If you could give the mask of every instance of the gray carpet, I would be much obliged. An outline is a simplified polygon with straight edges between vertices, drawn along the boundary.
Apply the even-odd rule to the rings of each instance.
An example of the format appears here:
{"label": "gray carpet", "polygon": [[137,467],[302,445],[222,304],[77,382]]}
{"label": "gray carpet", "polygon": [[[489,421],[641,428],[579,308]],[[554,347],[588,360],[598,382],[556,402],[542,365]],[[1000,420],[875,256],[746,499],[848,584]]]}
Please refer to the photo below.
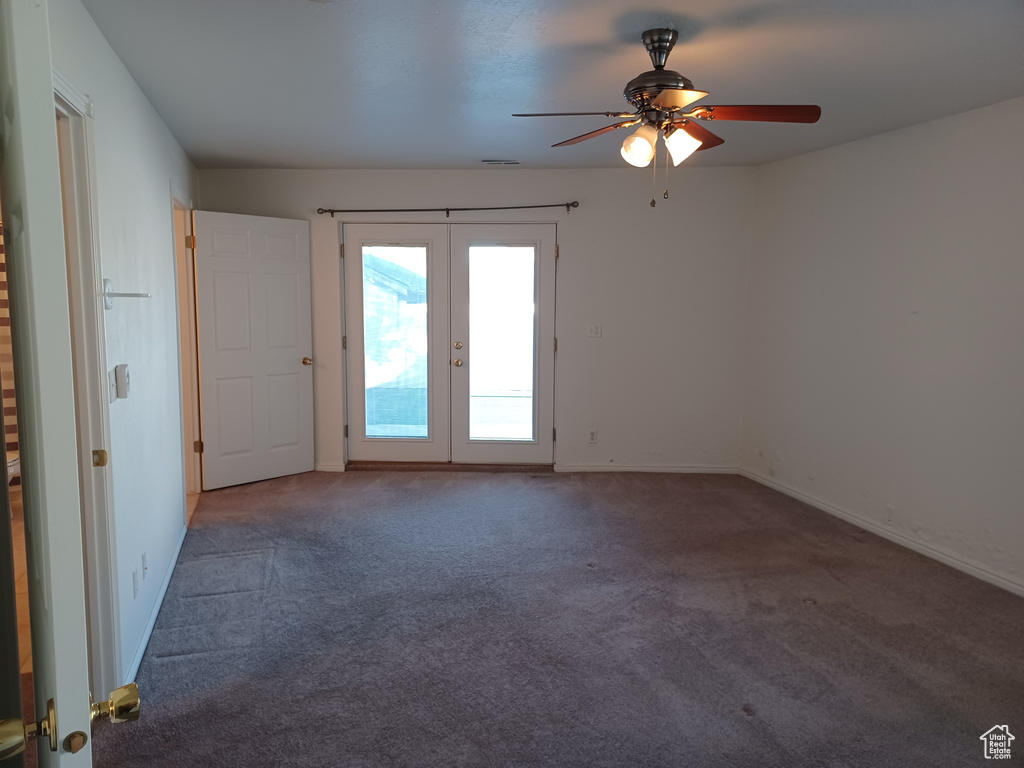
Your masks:
{"label": "gray carpet", "polygon": [[1024,746],[1024,600],[859,530],[748,480],[733,476],[634,474],[484,474],[382,472],[302,475],[203,494],[137,679],[145,702],[139,723],[98,729],[94,742],[96,766],[580,766],[780,766],[976,766],[984,764],[980,734],[1004,722]]}

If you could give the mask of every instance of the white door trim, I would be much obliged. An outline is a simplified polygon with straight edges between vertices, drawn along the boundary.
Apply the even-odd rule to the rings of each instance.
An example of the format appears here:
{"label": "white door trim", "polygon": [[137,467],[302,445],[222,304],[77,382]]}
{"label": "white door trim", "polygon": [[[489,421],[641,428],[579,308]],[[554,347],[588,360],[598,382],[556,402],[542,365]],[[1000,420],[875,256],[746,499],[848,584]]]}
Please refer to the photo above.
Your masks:
{"label": "white door trim", "polygon": [[118,587],[115,571],[116,552],[111,467],[93,466],[92,450],[110,451],[110,430],[104,314],[96,210],[92,202],[96,197],[91,110],[91,101],[71,89],[56,73],[54,79],[62,178],[68,270],[70,325],[73,345],[82,524],[85,552],[87,614],[90,642],[90,684],[93,691],[109,691],[123,684]]}

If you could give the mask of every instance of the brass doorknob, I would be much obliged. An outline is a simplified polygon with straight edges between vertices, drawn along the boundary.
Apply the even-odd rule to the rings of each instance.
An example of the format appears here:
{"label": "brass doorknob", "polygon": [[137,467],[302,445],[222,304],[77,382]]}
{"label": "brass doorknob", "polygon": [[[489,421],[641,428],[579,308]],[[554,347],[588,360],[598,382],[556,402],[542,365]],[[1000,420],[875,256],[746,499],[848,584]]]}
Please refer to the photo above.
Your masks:
{"label": "brass doorknob", "polygon": [[455,367],[460,367],[463,365],[463,361],[460,359],[454,359],[453,363]]}
{"label": "brass doorknob", "polygon": [[312,358],[310,357],[303,357],[302,362],[303,366],[311,366],[313,362]]}
{"label": "brass doorknob", "polygon": [[93,722],[103,719],[107,719],[112,723],[120,723],[132,721],[139,719],[141,702],[138,688],[135,683],[129,683],[113,691],[106,701],[91,703],[90,718]]}
{"label": "brass doorknob", "polygon": [[456,341],[453,345],[455,349],[462,349],[464,344],[460,341]]}
{"label": "brass doorknob", "polygon": [[58,748],[57,730],[54,700],[49,699],[47,709],[47,715],[42,721],[25,724],[20,718],[0,720],[0,761],[25,751],[28,743],[32,738],[47,738],[51,751],[57,752]]}

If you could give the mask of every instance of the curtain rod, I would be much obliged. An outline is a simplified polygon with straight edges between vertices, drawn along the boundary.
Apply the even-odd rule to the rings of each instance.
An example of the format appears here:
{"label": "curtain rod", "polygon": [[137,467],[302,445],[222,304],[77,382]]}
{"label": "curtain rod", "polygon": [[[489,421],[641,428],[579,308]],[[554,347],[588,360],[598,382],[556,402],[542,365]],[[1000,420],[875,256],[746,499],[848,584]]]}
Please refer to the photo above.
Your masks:
{"label": "curtain rod", "polygon": [[572,201],[567,203],[540,205],[505,206],[485,207],[406,208],[390,209],[332,209],[318,208],[317,213],[321,215],[328,214],[333,218],[335,214],[362,213],[382,213],[445,212],[447,219],[452,212],[532,209],[565,207],[567,214],[573,208],[579,207],[579,201]]}

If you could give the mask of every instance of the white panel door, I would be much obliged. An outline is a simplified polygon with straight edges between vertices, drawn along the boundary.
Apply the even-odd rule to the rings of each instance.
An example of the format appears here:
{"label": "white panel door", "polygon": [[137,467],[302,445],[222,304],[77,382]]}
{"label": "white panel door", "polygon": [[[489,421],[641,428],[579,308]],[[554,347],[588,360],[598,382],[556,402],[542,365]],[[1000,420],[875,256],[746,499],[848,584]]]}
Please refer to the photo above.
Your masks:
{"label": "white panel door", "polygon": [[313,470],[314,466],[309,228],[305,221],[195,211],[197,300],[200,365],[201,426],[203,438],[203,488],[207,490]]}
{"label": "white panel door", "polygon": [[344,224],[343,237],[345,245],[346,320],[348,385],[349,458],[355,460],[443,462],[449,461],[448,227],[437,224]]}
{"label": "white panel door", "polygon": [[[79,493],[73,370],[58,151],[46,4],[37,0],[4,0],[0,7],[0,191],[12,308],[26,528],[36,716],[43,716],[49,699],[55,702],[58,746],[52,753],[45,738],[38,746],[40,766],[91,766],[91,744],[74,756],[58,745],[72,731],[91,733],[81,513]],[[95,692],[101,700],[107,692]]]}
{"label": "white panel door", "polygon": [[460,363],[451,367],[452,438],[451,461],[459,463],[553,463],[554,297],[556,228],[554,224],[451,225],[451,334],[454,359]]}

